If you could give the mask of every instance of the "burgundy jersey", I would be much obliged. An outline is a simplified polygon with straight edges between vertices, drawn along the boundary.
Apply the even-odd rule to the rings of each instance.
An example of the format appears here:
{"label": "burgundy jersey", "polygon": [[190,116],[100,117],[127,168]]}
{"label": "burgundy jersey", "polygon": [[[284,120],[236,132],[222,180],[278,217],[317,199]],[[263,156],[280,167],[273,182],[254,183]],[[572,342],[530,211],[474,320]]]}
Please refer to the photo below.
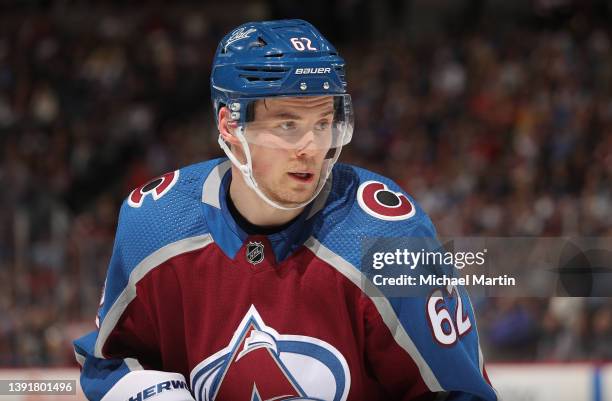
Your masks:
{"label": "burgundy jersey", "polygon": [[451,329],[460,331],[450,343],[439,340],[448,338],[448,328],[435,331],[425,297],[390,298],[363,291],[369,280],[360,269],[361,241],[366,238],[387,237],[435,237],[435,231],[428,217],[417,204],[392,181],[357,167],[337,164],[323,191],[290,226],[270,235],[248,235],[236,222],[227,208],[227,195],[231,177],[230,161],[220,159],[190,166],[162,176],[133,191],[123,205],[97,320],[98,330],[75,341],[76,356],[82,366],[81,385],[90,400],[216,400],[220,401],[289,400],[410,400],[433,399],[442,393],[450,400],[497,400],[486,376],[472,309],[466,293],[462,288],[434,303],[434,309],[458,310],[458,321]]}

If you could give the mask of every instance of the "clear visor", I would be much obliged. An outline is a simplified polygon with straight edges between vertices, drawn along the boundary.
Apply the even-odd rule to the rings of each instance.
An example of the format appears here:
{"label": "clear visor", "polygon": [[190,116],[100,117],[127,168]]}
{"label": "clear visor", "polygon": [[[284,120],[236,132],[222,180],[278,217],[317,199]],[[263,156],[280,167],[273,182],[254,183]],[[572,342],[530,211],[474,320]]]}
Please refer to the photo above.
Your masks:
{"label": "clear visor", "polygon": [[245,122],[235,122],[248,144],[264,147],[283,149],[306,149],[327,150],[340,147],[350,142],[353,130],[353,111],[350,95],[329,95],[327,96],[271,97],[252,100],[247,105]]}

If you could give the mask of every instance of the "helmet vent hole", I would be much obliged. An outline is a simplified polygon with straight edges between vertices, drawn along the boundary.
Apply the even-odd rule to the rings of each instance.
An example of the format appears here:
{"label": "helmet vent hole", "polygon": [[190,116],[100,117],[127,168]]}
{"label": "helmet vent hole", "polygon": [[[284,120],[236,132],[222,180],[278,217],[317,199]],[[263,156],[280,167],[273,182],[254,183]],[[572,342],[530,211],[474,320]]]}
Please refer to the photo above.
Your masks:
{"label": "helmet vent hole", "polygon": [[262,37],[258,37],[257,40],[254,41],[249,44],[249,48],[258,48],[263,47],[267,45],[267,43]]}
{"label": "helmet vent hole", "polygon": [[280,77],[273,77],[246,75],[240,75],[241,78],[245,79],[250,82],[259,82],[263,81],[264,82],[270,82],[277,81],[281,79]]}
{"label": "helmet vent hole", "polygon": [[343,66],[336,66],[334,69],[342,80],[346,79],[345,78],[345,71]]}
{"label": "helmet vent hole", "polygon": [[268,73],[285,73],[289,71],[289,67],[267,66],[239,66],[241,67],[236,67],[238,70],[243,71],[253,72]]}

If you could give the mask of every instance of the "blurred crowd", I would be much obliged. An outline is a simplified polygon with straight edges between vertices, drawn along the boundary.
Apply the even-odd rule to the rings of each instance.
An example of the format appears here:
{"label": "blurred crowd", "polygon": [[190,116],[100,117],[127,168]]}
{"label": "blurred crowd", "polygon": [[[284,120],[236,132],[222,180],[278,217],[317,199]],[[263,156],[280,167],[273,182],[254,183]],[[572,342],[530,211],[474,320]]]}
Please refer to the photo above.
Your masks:
{"label": "blurred crowd", "polygon": [[[119,9],[95,3],[85,6],[46,10],[26,8],[0,14],[0,194],[0,366],[55,366],[75,364],[70,341],[92,329],[111,250],[118,208],[131,189],[166,171],[219,155],[209,97],[210,64],[218,41],[229,28],[243,22],[238,14],[227,20],[208,8],[184,6]],[[353,41],[345,38],[337,46],[347,61],[348,86],[355,106],[356,132],[340,158],[392,177],[411,193],[430,215],[441,236],[612,236],[612,25],[577,22],[559,28],[542,28],[527,22],[498,29],[486,28],[449,33],[441,31],[416,40],[408,35]],[[612,301],[599,298],[488,298],[475,300],[480,333],[488,360],[612,360]]]}

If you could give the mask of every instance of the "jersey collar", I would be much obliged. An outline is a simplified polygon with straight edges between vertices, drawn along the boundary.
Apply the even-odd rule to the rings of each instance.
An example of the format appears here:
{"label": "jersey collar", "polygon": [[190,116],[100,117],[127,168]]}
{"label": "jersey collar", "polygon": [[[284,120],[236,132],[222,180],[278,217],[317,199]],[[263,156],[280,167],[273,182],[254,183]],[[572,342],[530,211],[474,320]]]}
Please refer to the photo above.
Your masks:
{"label": "jersey collar", "polygon": [[[205,217],[213,238],[228,257],[235,259],[237,253],[249,239],[249,235],[239,226],[229,211],[226,198],[231,180],[231,162],[223,158],[220,163],[210,172],[203,185],[202,196]],[[279,232],[265,236],[272,247],[277,263],[281,262],[302,246],[311,234],[317,214],[325,205],[331,189],[331,174],[322,191],[291,225]]]}

